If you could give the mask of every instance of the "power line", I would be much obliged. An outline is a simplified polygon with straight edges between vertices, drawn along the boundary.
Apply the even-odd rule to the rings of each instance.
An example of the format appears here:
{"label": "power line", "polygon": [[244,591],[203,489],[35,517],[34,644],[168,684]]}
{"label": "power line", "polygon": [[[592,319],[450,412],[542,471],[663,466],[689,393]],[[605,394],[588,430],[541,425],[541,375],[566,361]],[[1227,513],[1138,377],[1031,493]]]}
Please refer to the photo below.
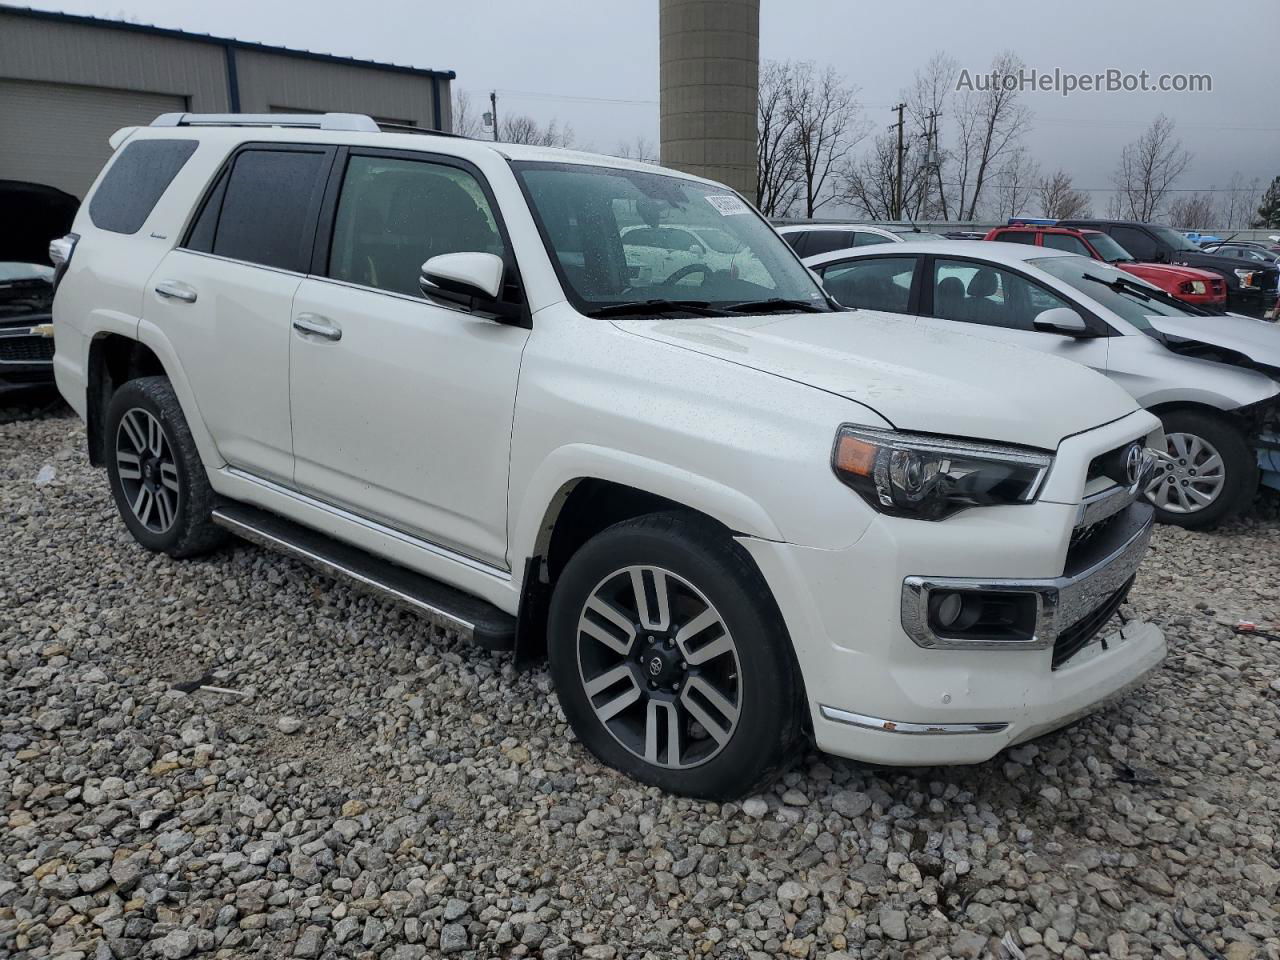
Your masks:
{"label": "power line", "polygon": [[580,102],[590,103],[645,105],[658,105],[659,100],[596,97],[577,95],[565,95],[542,92],[514,90],[509,88],[497,88],[499,92],[506,96],[521,99]]}

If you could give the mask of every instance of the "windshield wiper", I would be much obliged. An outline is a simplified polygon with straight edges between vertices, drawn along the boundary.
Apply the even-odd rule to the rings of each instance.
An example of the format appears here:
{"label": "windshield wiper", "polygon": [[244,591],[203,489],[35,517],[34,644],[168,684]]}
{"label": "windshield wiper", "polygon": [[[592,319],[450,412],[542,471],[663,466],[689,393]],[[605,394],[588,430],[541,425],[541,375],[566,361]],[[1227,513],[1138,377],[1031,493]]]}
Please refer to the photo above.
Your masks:
{"label": "windshield wiper", "polygon": [[655,315],[675,313],[690,313],[696,316],[713,317],[722,317],[726,315],[724,311],[711,307],[708,301],[656,299],[626,302],[603,306],[585,311],[585,315],[591,317],[601,317],[642,315]]}
{"label": "windshield wiper", "polygon": [[1087,273],[1082,275],[1082,279],[1101,284],[1117,292],[1129,294],[1147,302],[1154,302],[1172,306],[1188,314],[1206,316],[1213,315],[1210,311],[1196,305],[1178,299],[1161,290],[1151,288],[1126,278],[1118,278],[1108,281]]}
{"label": "windshield wiper", "polygon": [[746,301],[729,305],[724,309],[736,313],[759,313],[776,312],[782,310],[804,312],[828,312],[830,311],[806,300],[779,298],[768,298],[759,300]]}

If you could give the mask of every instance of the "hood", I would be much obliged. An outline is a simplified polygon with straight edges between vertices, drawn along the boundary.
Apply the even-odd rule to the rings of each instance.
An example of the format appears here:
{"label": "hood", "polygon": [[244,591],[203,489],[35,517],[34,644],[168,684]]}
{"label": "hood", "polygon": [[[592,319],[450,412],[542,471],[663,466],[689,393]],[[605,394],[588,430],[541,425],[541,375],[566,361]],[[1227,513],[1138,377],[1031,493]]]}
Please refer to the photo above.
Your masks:
{"label": "hood", "polygon": [[1102,376],[1074,362],[972,336],[917,327],[912,318],[863,310],[846,312],[723,318],[613,321],[624,332],[687,349],[828,391],[867,406],[899,429],[1055,449],[1062,438],[1119,419],[1138,408],[1129,394]]}
{"label": "hood", "polygon": [[1264,273],[1277,270],[1274,264],[1257,263],[1211,253],[1178,250],[1173,252],[1174,266],[1180,267],[1187,266],[1210,267],[1216,270],[1231,272],[1237,269],[1247,269]]}
{"label": "hood", "polygon": [[1211,271],[1186,266],[1145,262],[1120,262],[1111,264],[1115,267],[1145,279],[1163,279],[1178,283],[1185,281],[1204,281],[1221,280],[1221,276]]}
{"label": "hood", "polygon": [[8,225],[0,234],[0,261],[45,264],[49,264],[48,247],[50,241],[64,235],[70,230],[80,202],[73,196],[50,186],[22,181],[0,180],[0,222]]}
{"label": "hood", "polygon": [[1235,315],[1221,316],[1168,317],[1151,316],[1146,319],[1154,329],[1167,337],[1212,347],[1218,347],[1239,354],[1253,365],[1270,368],[1274,375],[1280,375],[1280,326],[1274,323]]}

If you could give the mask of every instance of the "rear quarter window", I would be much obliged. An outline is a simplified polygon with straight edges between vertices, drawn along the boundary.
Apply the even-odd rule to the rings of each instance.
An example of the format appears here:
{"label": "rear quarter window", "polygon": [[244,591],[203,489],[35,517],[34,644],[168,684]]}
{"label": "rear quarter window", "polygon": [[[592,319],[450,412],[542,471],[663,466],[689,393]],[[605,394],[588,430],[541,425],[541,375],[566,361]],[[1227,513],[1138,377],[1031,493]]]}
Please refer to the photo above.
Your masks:
{"label": "rear quarter window", "polygon": [[89,204],[90,221],[98,228],[123,234],[134,234],[140,229],[169,185],[197,148],[198,141],[187,139],[145,139],[128,143],[104,176]]}

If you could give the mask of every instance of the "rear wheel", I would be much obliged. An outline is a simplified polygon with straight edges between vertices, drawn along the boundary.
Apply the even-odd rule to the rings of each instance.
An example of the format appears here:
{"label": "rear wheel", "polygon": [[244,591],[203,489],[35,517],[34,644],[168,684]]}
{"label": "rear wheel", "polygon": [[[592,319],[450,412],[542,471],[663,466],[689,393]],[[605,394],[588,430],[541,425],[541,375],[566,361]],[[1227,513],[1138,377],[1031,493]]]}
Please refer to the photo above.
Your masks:
{"label": "rear wheel", "polygon": [[550,611],[549,649],[552,673],[561,704],[577,736],[598,759],[636,779],[678,793],[712,799],[740,797],[777,775],[798,735],[800,711],[796,671],[786,632],[764,581],[737,545],[714,525],[687,514],[658,514],[620,523],[595,536],[572,557],[558,580]]}
{"label": "rear wheel", "polygon": [[1242,432],[1226,418],[1214,412],[1195,410],[1173,410],[1161,416],[1166,436],[1166,458],[1159,464],[1145,492],[1161,521],[1193,529],[1203,529],[1218,525],[1236,514],[1252,501],[1258,487],[1258,469],[1255,457]]}
{"label": "rear wheel", "polygon": [[111,490],[122,518],[135,539],[146,548],[180,558],[207,553],[225,541],[226,533],[212,523],[211,514],[215,498],[173,388],[165,377],[145,377],[126,382],[113,394],[106,413],[105,454]]}

